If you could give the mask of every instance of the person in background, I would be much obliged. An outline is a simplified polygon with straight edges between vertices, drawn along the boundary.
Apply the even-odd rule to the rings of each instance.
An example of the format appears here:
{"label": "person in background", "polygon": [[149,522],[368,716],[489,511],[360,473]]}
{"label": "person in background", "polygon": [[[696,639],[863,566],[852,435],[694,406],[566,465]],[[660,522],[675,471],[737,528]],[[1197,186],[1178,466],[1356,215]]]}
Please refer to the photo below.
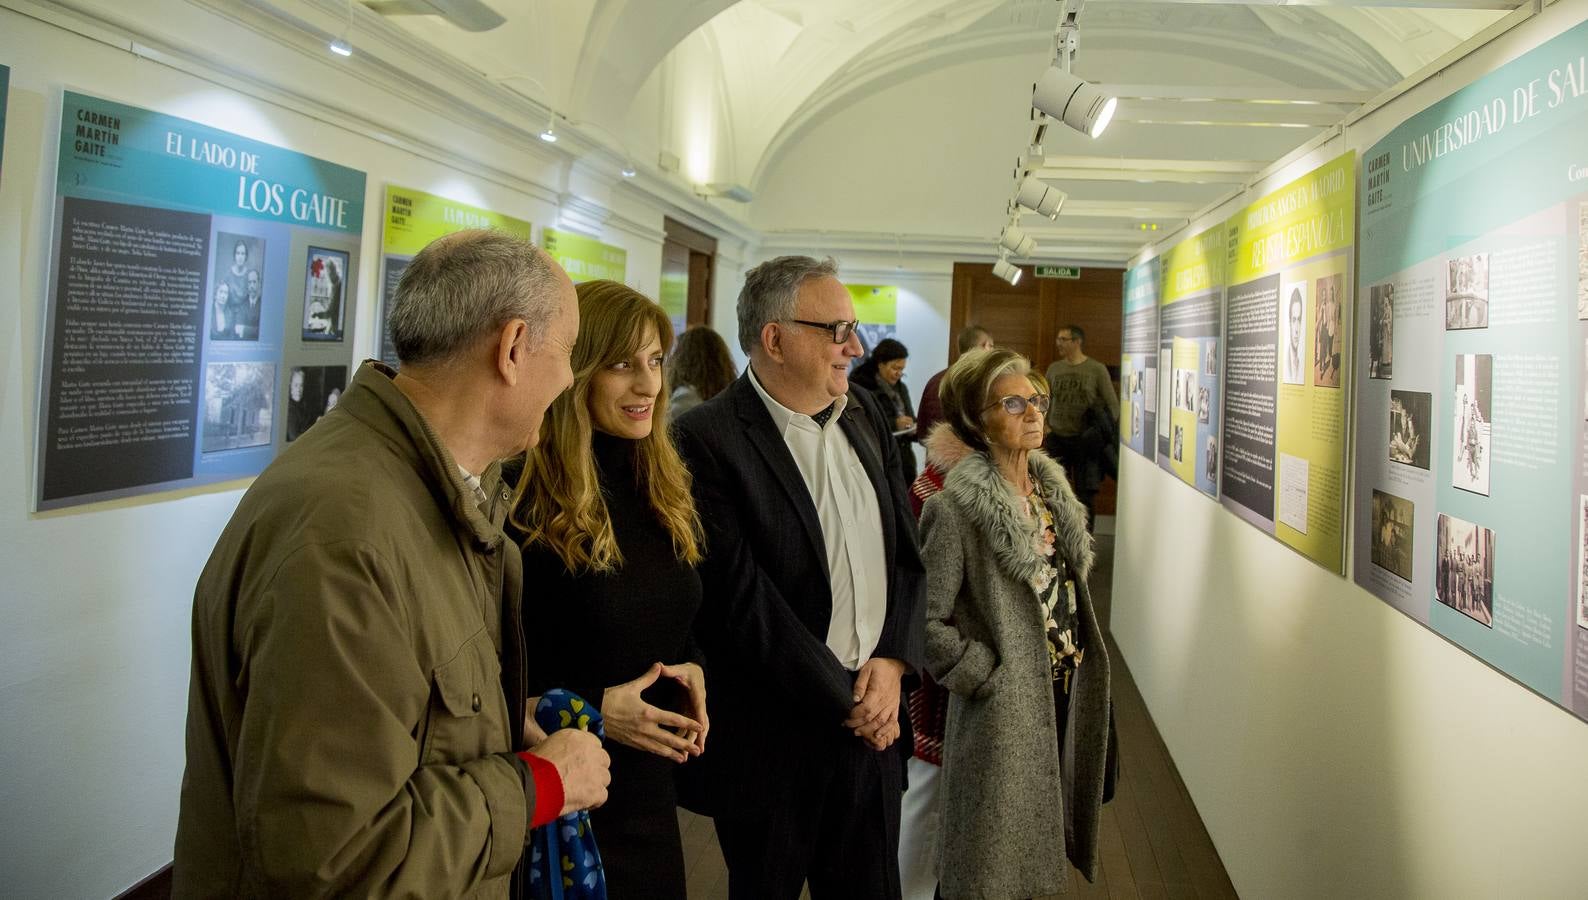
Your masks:
{"label": "person in background", "polygon": [[[928,380],[923,388],[917,416],[917,433],[923,440],[942,419],[939,391],[940,383],[946,372],[946,368],[935,374]],[[956,340],[957,349],[961,355],[975,349],[991,349],[994,345],[993,338],[985,328],[973,324],[960,331]]]}
{"label": "person in background", "polygon": [[877,343],[868,357],[850,374],[851,382],[870,391],[881,403],[899,446],[900,472],[907,486],[915,480],[917,467],[913,447],[917,435],[915,413],[907,387],[902,380],[908,357],[907,347],[893,338],[885,338]]}
{"label": "person in background", "polygon": [[696,325],[688,328],[679,336],[667,366],[667,376],[671,391],[667,412],[669,424],[686,411],[715,396],[730,385],[738,375],[725,341],[716,331],[704,325]]}
{"label": "person in background", "polygon": [[712,669],[712,750],[684,769],[686,807],[713,816],[735,900],[796,900],[807,880],[814,900],[859,897],[895,900],[901,895],[897,863],[900,792],[911,740],[900,690],[921,662],[923,571],[904,487],[895,476],[897,448],[880,407],[868,392],[849,390],[849,364],[860,355],[853,301],[831,262],[785,255],[750,269],[738,301],[739,340],[751,363],[734,385],[679,419],[674,434],[694,476],[695,498],[707,534],[703,607],[695,630]]}
{"label": "person in background", "polygon": [[1107,761],[1110,682],[1109,660],[1085,581],[1094,558],[1085,513],[1058,466],[1040,452],[1047,395],[1033,389],[1026,360],[1011,350],[966,354],[951,367],[942,387],[945,420],[968,451],[946,476],[943,489],[926,500],[920,522],[928,574],[927,663],[932,676],[951,693],[942,758],[943,856],[938,866],[943,898],[1024,898],[1068,891],[1066,857],[1091,881],[1097,872],[1098,835]]}
{"label": "person in background", "polygon": [[1044,444],[1050,456],[1064,467],[1074,492],[1086,508],[1088,528],[1092,520],[1094,498],[1105,477],[1106,454],[1117,440],[1119,404],[1109,372],[1102,363],[1084,355],[1084,332],[1080,326],[1072,324],[1060,328],[1055,340],[1058,358],[1048,367],[1046,378],[1053,391],[1047,417],[1049,433]]}
{"label": "person in background", "polygon": [[674,768],[706,750],[705,676],[690,631],[702,597],[696,566],[702,555],[702,531],[690,492],[691,479],[660,420],[666,409],[662,361],[672,340],[671,322],[660,306],[621,283],[597,280],[579,284],[580,332],[573,356],[574,386],[554,402],[547,416],[546,439],[527,454],[511,520],[523,548],[525,593],[523,621],[531,695],[561,686],[597,706],[604,718],[613,782],[607,804],[590,814],[610,896],[686,900],[684,856],[676,815]]}
{"label": "person in background", "polygon": [[338,406],[272,462],[245,493],[199,578],[194,597],[186,756],[174,852],[172,897],[445,896],[507,898],[530,829],[606,800],[607,756],[594,735],[568,728],[530,746],[519,640],[520,558],[499,525],[509,500],[495,461],[535,444],[545,410],[573,379],[568,360],[580,324],[573,286],[554,260],[527,242],[493,231],[463,231],[438,239],[417,253],[398,284],[389,321],[402,372],[372,361],[360,368]]}
{"label": "person in background", "polygon": [[[901,881],[905,900],[932,900],[936,895],[938,861],[940,857],[942,828],[941,787],[942,749],[950,694],[929,677],[929,673],[921,673],[920,685],[907,696],[914,741],[913,755],[908,764],[908,788],[903,797],[900,848]],[[926,465],[911,487],[910,500],[914,515],[919,519],[925,500],[942,490],[947,474],[972,451],[946,423],[939,422],[925,438]],[[1050,390],[1044,377],[1033,369],[1026,376],[1038,393],[1046,397]]]}

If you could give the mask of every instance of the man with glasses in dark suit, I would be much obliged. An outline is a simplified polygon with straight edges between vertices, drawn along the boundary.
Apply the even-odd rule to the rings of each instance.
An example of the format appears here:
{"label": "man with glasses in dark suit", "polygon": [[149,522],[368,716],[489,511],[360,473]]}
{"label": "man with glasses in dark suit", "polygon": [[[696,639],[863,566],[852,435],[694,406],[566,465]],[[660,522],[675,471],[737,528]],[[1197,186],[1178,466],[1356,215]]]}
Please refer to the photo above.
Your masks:
{"label": "man with glasses in dark suit", "polygon": [[924,637],[924,569],[888,423],[872,398],[849,387],[849,364],[861,355],[852,300],[830,261],[787,255],[750,270],[738,301],[739,339],[751,362],[734,385],[679,419],[677,439],[694,476],[694,490],[709,549],[701,570],[706,596],[695,626],[715,686],[708,701],[713,728],[713,749],[685,770],[684,804],[714,817],[735,898],[797,898],[807,879],[815,899],[840,897],[899,898],[897,851],[903,771],[912,744],[900,683],[920,668]]}

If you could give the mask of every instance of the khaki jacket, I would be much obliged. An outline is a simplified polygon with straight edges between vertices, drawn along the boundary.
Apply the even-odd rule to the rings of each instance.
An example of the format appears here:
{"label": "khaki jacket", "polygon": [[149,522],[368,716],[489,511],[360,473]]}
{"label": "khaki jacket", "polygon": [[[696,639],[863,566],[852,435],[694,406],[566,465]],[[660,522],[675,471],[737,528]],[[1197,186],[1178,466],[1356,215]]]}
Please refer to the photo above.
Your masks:
{"label": "khaki jacket", "polygon": [[365,363],[336,407],[289,447],[248,489],[201,575],[194,597],[191,686],[174,871],[174,897],[505,897],[525,840],[534,787],[515,751],[522,731],[522,642],[517,626],[522,581],[520,555],[496,524],[508,498],[493,469],[484,480],[489,499],[483,512],[446,450],[379,363]]}

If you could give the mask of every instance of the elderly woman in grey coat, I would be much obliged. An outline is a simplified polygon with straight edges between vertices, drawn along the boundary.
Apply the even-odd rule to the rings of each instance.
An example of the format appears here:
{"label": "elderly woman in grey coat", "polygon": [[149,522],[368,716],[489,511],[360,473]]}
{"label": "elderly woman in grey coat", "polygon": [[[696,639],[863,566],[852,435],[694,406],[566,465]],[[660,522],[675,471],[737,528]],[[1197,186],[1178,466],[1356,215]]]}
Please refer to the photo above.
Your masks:
{"label": "elderly woman in grey coat", "polygon": [[1085,514],[1058,465],[1040,452],[1047,395],[1032,388],[1027,360],[1012,351],[997,349],[965,354],[948,371],[940,385],[945,421],[973,452],[951,470],[941,492],[927,500],[920,521],[928,573],[927,663],[933,677],[951,692],[943,753],[943,842],[939,890],[946,900],[961,898],[1023,898],[1069,891],[1066,857],[1091,881],[1095,875],[1108,738],[1109,661],[1085,582],[1094,557]]}

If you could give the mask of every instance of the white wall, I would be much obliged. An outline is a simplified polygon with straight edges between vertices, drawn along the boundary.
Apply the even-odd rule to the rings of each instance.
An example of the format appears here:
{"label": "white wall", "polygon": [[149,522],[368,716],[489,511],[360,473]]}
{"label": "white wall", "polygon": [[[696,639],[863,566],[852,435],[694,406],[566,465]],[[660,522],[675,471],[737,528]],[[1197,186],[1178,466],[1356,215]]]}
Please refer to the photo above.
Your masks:
{"label": "white wall", "polygon": [[[528,219],[540,230],[560,223],[563,196],[574,196],[594,236],[628,250],[628,281],[653,295],[659,285],[662,221],[669,205],[620,180],[611,184],[577,171],[569,161],[466,130],[319,59],[309,59],[179,1],[149,0],[144,9],[170,41],[226,47],[319,98],[339,98],[380,119],[446,138],[459,157],[409,149],[297,111],[289,97],[280,106],[228,89],[225,75],[198,77],[10,10],[0,8],[0,62],[12,68],[0,194],[0,455],[11,461],[0,484],[0,881],[9,897],[107,897],[170,862],[183,764],[192,585],[246,484],[242,482],[42,514],[30,514],[47,261],[53,224],[53,170],[62,86],[181,116],[368,172],[362,257],[352,351],[357,359],[374,354],[381,198],[388,182],[438,193]],[[738,292],[737,272],[722,272],[719,291]]]}
{"label": "white wall", "polygon": [[[1319,568],[1133,453],[1122,453],[1112,629],[1239,893],[1252,897],[1582,897],[1588,892],[1580,860],[1588,822],[1588,727],[1344,579]],[[1256,188],[1259,194],[1348,149],[1364,150],[1409,115],[1582,20],[1584,4],[1561,2],[1353,127],[1342,137]]]}

